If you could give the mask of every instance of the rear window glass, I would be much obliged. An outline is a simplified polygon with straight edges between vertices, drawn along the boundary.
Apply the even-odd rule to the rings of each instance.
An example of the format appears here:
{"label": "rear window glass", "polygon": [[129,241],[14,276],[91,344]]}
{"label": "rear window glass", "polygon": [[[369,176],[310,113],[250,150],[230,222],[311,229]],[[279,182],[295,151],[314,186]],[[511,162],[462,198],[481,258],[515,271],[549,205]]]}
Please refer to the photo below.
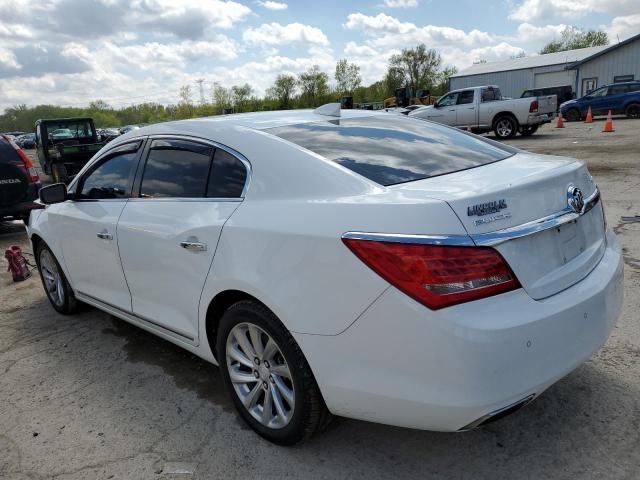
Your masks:
{"label": "rear window glass", "polygon": [[423,179],[476,167],[504,159],[516,153],[517,149],[433,123],[392,114],[382,114],[368,117],[344,119],[294,125],[269,129],[268,132],[307,149],[337,163],[373,181],[386,186]]}

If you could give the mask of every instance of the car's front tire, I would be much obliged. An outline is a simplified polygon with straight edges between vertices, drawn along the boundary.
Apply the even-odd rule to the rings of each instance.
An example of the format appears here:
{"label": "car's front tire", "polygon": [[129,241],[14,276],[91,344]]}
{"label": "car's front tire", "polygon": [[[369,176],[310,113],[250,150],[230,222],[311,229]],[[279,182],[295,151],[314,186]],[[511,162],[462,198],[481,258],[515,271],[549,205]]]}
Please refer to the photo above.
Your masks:
{"label": "car's front tire", "polygon": [[239,414],[248,425],[261,436],[277,444],[292,445],[307,439],[325,427],[330,417],[317,384],[309,366],[297,343],[275,315],[263,305],[248,299],[233,304],[224,314],[220,322],[217,339],[217,352],[224,383]]}
{"label": "car's front tire", "polygon": [[570,108],[572,109],[567,110],[565,114],[564,115],[565,120],[569,122],[575,122],[581,120],[581,114],[579,110],[575,108]]}
{"label": "car's front tire", "polygon": [[36,253],[37,265],[45,292],[51,304],[55,310],[62,314],[70,314],[75,313],[78,309],[78,303],[72,289],[67,280],[61,267],[48,246],[42,241],[38,247]]}

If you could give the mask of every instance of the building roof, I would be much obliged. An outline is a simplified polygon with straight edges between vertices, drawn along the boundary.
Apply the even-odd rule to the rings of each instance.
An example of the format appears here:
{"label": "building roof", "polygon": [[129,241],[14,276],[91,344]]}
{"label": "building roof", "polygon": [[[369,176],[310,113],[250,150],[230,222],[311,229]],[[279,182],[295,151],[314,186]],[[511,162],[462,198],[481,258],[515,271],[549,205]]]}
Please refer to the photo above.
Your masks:
{"label": "building roof", "polygon": [[574,67],[582,64],[592,60],[600,56],[609,52],[610,51],[628,44],[640,39],[640,33],[618,43],[609,46],[592,55],[577,62],[573,65]]}
{"label": "building roof", "polygon": [[617,47],[632,39],[629,39],[624,42],[610,46],[602,46],[571,50],[541,55],[536,55],[512,59],[504,61],[475,64],[468,68],[452,76],[452,78],[457,77],[462,77],[481,74],[524,69],[563,64],[571,64],[584,61],[589,58]]}

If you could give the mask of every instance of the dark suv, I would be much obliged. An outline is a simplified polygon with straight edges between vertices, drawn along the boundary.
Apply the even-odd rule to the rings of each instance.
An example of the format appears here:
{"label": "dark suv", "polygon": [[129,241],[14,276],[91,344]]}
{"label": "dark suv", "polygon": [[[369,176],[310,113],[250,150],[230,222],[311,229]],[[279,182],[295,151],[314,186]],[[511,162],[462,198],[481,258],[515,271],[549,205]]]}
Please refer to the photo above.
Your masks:
{"label": "dark suv", "polygon": [[19,148],[15,142],[4,136],[0,135],[0,219],[13,218],[27,220],[31,209],[40,207],[34,201],[38,198],[38,194],[41,184],[37,172],[28,156]]}

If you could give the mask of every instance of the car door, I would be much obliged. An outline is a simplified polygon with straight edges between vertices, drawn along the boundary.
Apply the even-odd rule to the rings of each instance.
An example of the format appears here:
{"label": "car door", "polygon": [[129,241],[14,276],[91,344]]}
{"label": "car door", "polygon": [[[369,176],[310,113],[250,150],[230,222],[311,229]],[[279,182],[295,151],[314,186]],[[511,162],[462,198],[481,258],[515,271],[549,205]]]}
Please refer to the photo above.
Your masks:
{"label": "car door", "polygon": [[456,126],[463,127],[472,127],[477,125],[477,117],[476,104],[474,101],[474,89],[464,90],[459,93],[456,106]]}
{"label": "car door", "polygon": [[126,205],[118,223],[120,254],[124,270],[132,296],[133,313],[142,320],[161,327],[191,343],[197,342],[199,300],[209,271],[223,226],[242,200],[244,187],[248,172],[248,163],[226,149],[208,142],[176,137],[151,138],[134,185],[134,197]]}
{"label": "car door", "polygon": [[456,124],[456,106],[459,92],[452,92],[440,98],[434,108],[429,109],[429,119],[437,122],[452,126]]}
{"label": "car door", "polygon": [[629,84],[623,84],[621,85],[613,85],[608,88],[607,96],[609,107],[612,111],[613,114],[624,113],[624,107],[626,96],[629,91]]}
{"label": "car door", "polygon": [[69,273],[71,282],[76,292],[128,312],[131,312],[131,298],[120,262],[118,247],[117,222],[129,198],[141,147],[142,139],[115,147],[106,153],[87,170],[72,189],[72,199],[62,203],[49,206],[48,211],[55,233],[60,242],[65,264]]}
{"label": "car door", "polygon": [[609,101],[610,103],[610,98],[608,94],[609,87],[604,86],[598,89],[589,94],[589,95],[585,98],[589,100],[583,105],[583,115],[585,115],[590,105],[593,115],[606,115],[611,107]]}

